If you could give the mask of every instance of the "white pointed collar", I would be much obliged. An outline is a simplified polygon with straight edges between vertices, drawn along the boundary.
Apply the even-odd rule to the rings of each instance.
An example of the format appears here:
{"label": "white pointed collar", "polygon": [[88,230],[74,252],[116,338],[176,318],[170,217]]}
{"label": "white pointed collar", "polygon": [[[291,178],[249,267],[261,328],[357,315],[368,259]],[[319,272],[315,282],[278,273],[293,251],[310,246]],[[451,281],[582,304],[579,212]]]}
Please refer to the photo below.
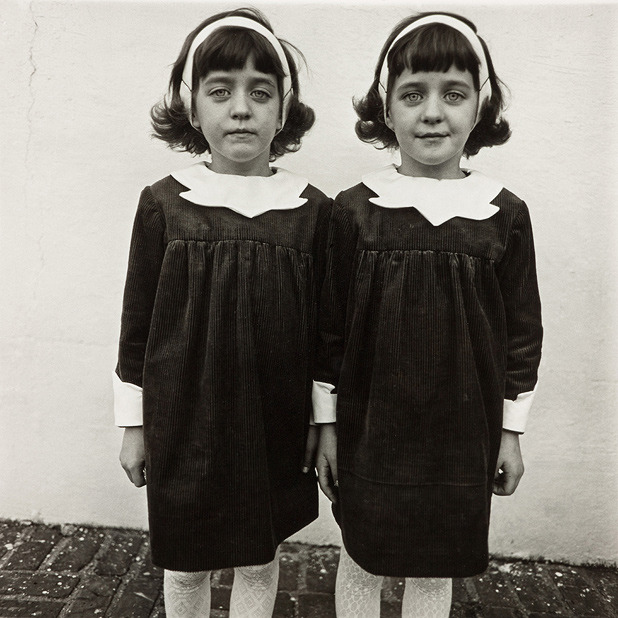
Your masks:
{"label": "white pointed collar", "polygon": [[272,168],[276,172],[269,177],[255,176],[245,176],[222,174],[211,171],[203,161],[189,167],[172,173],[174,178],[189,190],[180,192],[181,197],[195,204],[213,207],[225,207],[251,219],[270,210],[283,210],[294,209],[306,203],[307,199],[299,197],[308,184],[306,178],[281,168]]}
{"label": "white pointed collar", "polygon": [[489,203],[499,194],[503,187],[501,183],[476,171],[470,171],[466,178],[438,180],[431,178],[406,176],[399,173],[393,164],[361,177],[363,184],[376,193],[377,197],[368,198],[373,203],[384,208],[400,208],[415,207],[433,226],[438,226],[455,217],[479,220],[488,219],[499,211],[498,207]]}

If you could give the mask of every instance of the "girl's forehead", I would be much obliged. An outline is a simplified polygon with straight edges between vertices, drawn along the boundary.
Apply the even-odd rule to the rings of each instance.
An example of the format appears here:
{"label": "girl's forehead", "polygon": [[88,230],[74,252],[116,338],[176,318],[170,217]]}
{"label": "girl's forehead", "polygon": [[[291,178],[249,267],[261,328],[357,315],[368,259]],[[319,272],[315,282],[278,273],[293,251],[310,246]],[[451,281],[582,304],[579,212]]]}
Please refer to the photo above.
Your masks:
{"label": "girl's forehead", "polygon": [[201,82],[222,81],[229,83],[235,82],[270,83],[275,86],[278,84],[277,76],[273,74],[264,73],[257,71],[241,69],[233,69],[231,70],[214,70],[201,77]]}
{"label": "girl's forehead", "polygon": [[268,79],[277,82],[277,75],[274,73],[267,73],[257,69],[253,55],[247,56],[247,58],[243,66],[236,68],[223,68],[219,67],[208,70],[201,76],[201,80],[210,79],[214,77],[228,77],[231,79],[241,77],[250,77],[256,79]]}
{"label": "girl's forehead", "polygon": [[397,81],[408,80],[423,82],[437,83],[458,81],[473,85],[474,79],[470,71],[466,69],[460,69],[453,65],[447,71],[432,70],[425,70],[415,71],[411,69],[405,68],[402,71],[397,77]]}

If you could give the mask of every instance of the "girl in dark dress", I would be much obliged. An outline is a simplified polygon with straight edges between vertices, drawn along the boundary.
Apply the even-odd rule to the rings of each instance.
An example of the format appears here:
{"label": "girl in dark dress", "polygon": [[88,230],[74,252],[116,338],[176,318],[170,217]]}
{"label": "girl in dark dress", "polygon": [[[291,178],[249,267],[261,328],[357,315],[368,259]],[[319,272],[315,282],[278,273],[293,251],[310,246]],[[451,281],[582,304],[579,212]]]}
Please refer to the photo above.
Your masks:
{"label": "girl in dark dress", "polygon": [[456,16],[431,13],[404,20],[392,31],[381,53],[370,92],[354,105],[359,116],[356,128],[360,140],[401,150],[401,163],[364,176],[362,183],[338,195],[333,206],[326,280],[322,300],[320,370],[316,377],[322,392],[336,393],[336,424],[322,425],[317,469],[323,491],[332,499],[344,540],[335,593],[339,618],[379,616],[382,576],[406,577],[403,616],[448,617],[452,577],[466,577],[485,571],[488,561],[487,542],[491,494],[511,495],[524,471],[518,443],[536,385],[541,349],[542,329],[530,217],[525,203],[492,178],[460,167],[461,157],[475,155],[482,147],[503,144],[511,133],[502,115],[502,94],[486,46],[470,22]]}
{"label": "girl in dark dress", "polygon": [[153,563],[165,569],[164,588],[167,618],[210,615],[210,570],[236,566],[229,616],[271,617],[278,581],[277,545],[317,517],[317,485],[311,462],[318,436],[310,424],[314,345],[317,318],[316,293],[323,277],[330,200],[300,176],[268,164],[279,156],[298,149],[301,138],[315,121],[313,111],[299,101],[298,72],[289,49],[274,36],[267,21],[256,11],[241,9],[208,18],[188,36],[171,73],[170,96],[152,110],[154,133],[172,147],[196,154],[210,152],[210,163],[201,162],[174,173],[142,190],[134,225],[123,305],[119,358],[115,376],[116,424],[126,427],[120,461],[135,486],[146,484]]}

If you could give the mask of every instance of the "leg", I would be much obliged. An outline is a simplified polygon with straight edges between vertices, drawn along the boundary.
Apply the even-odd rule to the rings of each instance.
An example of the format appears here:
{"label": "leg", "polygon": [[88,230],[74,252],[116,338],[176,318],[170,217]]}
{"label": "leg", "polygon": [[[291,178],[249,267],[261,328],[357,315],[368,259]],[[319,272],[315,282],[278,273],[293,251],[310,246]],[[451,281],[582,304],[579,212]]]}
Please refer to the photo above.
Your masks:
{"label": "leg", "polygon": [[230,602],[230,618],[271,618],[275,603],[277,591],[279,572],[279,551],[278,549],[274,560],[264,565],[241,567],[236,567]]}
{"label": "leg", "polygon": [[210,614],[211,593],[210,588],[210,571],[198,572],[185,572],[164,570],[164,597],[166,614],[167,618],[207,618]]}
{"label": "leg", "polygon": [[338,618],[380,618],[380,594],[383,581],[383,577],[374,575],[367,572],[354,562],[342,545],[336,581],[336,590],[335,594],[336,612]]}
{"label": "leg", "polygon": [[405,578],[405,588],[402,605],[402,618],[448,618],[450,612],[452,592],[452,580],[448,578]]}

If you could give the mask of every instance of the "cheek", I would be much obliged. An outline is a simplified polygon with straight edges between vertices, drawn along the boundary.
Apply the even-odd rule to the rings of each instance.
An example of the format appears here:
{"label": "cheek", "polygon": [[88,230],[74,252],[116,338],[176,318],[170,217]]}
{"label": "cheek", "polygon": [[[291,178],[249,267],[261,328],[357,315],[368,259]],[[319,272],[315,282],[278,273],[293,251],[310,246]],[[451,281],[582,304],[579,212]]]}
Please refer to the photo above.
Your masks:
{"label": "cheek", "polygon": [[476,101],[475,104],[469,108],[468,113],[466,119],[466,125],[468,126],[470,133],[476,125],[477,107]]}
{"label": "cheek", "polygon": [[202,100],[197,100],[193,107],[193,116],[194,120],[202,124],[206,121],[206,120],[211,114],[207,107]]}
{"label": "cheek", "polygon": [[468,110],[464,113],[459,114],[456,119],[452,120],[453,124],[452,126],[461,134],[469,135],[475,127],[476,113],[476,108],[472,111]]}

